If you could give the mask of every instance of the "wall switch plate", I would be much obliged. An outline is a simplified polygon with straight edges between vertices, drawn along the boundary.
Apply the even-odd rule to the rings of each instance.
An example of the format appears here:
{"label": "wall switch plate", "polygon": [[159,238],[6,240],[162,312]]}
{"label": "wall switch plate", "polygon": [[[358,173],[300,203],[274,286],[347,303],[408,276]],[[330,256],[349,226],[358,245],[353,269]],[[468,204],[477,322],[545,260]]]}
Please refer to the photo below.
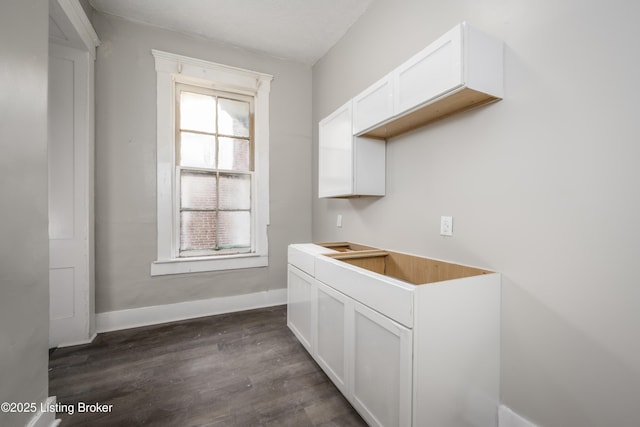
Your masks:
{"label": "wall switch plate", "polygon": [[440,231],[440,235],[443,236],[452,236],[453,234],[453,220],[452,216],[441,216]]}
{"label": "wall switch plate", "polygon": [[339,228],[343,227],[342,226],[342,215],[338,213],[336,221],[336,226]]}

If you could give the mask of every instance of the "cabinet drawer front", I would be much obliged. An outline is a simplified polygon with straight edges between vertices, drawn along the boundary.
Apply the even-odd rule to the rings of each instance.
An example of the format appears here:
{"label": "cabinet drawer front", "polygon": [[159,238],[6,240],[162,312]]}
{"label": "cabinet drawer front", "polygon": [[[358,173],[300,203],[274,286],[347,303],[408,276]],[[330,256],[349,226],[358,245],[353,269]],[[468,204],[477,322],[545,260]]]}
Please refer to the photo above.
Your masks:
{"label": "cabinet drawer front", "polygon": [[375,83],[353,99],[353,133],[358,134],[363,131],[392,117],[394,108],[393,103],[393,86],[392,75],[390,74],[379,81]]}
{"label": "cabinet drawer front", "polygon": [[462,26],[458,25],[396,69],[394,81],[395,89],[395,114],[401,114],[459,87],[463,84],[462,55]]}
{"label": "cabinet drawer front", "polygon": [[307,244],[298,244],[294,245],[289,245],[288,250],[288,263],[294,266],[308,274],[314,276],[315,257],[317,252],[317,248],[315,245]]}
{"label": "cabinet drawer front", "polygon": [[316,258],[315,272],[317,280],[329,286],[361,303],[410,328],[413,326],[413,305],[414,287],[389,277],[367,271],[331,258],[321,256]]}

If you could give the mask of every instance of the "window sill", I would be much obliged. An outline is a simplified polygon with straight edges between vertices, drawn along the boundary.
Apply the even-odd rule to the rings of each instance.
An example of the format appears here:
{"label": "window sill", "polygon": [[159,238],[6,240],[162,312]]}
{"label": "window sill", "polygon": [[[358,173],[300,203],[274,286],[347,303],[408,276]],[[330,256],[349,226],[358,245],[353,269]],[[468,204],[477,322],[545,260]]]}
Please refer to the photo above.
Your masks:
{"label": "window sill", "polygon": [[261,267],[268,266],[268,256],[256,254],[241,254],[237,255],[222,256],[214,258],[209,257],[185,258],[153,261],[151,265],[151,276],[156,276],[202,272],[242,269]]}

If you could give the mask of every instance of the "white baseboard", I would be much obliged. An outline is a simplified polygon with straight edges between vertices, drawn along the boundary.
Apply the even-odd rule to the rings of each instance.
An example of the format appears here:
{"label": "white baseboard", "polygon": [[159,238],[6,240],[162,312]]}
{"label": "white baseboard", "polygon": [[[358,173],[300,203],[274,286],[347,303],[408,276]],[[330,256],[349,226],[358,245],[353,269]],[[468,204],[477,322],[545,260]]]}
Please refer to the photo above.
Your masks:
{"label": "white baseboard", "polygon": [[56,404],[56,396],[50,396],[44,401],[40,404],[38,408],[38,412],[33,416],[26,426],[27,427],[54,427],[58,426],[61,420],[55,418],[56,414],[55,410],[51,412],[45,409],[50,408]]}
{"label": "white baseboard", "polygon": [[52,347],[50,343],[50,348],[56,347],[59,348],[75,346],[80,345],[90,344],[94,340],[97,335],[97,333],[93,333],[92,335],[85,339],[78,340],[74,341],[64,342],[59,344]]}
{"label": "white baseboard", "polygon": [[498,411],[498,423],[499,427],[537,427],[536,425],[528,420],[512,411],[511,409],[504,405],[500,405]]}
{"label": "white baseboard", "polygon": [[287,299],[287,289],[278,289],[249,294],[201,300],[189,301],[178,303],[99,313],[96,314],[96,328],[98,333],[132,328],[213,315],[259,308],[285,304]]}

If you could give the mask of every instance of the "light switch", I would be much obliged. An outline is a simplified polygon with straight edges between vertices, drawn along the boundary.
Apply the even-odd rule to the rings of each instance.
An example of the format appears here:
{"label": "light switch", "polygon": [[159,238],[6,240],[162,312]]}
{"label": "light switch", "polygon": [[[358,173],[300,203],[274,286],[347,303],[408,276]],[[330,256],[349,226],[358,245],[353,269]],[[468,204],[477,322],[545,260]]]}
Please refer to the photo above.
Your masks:
{"label": "light switch", "polygon": [[338,213],[336,221],[336,226],[339,228],[343,227],[342,226],[342,215]]}
{"label": "light switch", "polygon": [[440,235],[445,236],[452,236],[453,234],[453,221],[452,216],[441,216],[440,233]]}

